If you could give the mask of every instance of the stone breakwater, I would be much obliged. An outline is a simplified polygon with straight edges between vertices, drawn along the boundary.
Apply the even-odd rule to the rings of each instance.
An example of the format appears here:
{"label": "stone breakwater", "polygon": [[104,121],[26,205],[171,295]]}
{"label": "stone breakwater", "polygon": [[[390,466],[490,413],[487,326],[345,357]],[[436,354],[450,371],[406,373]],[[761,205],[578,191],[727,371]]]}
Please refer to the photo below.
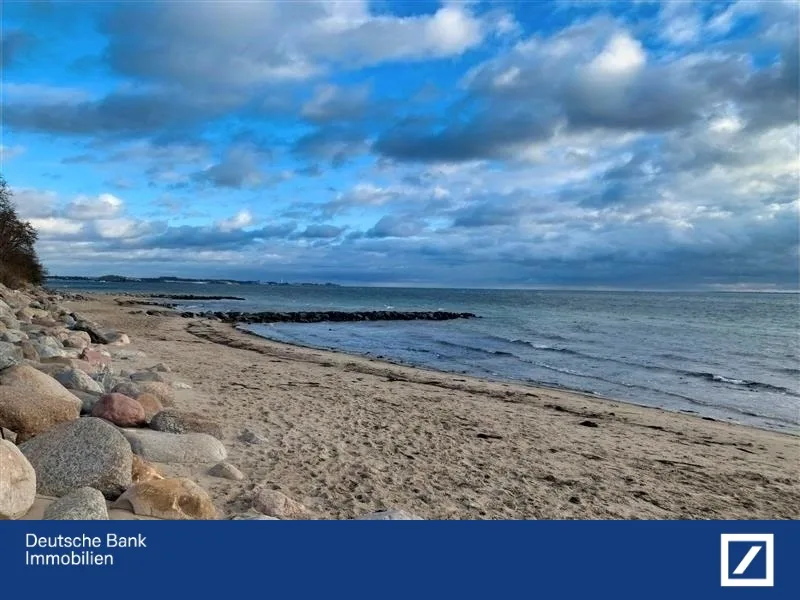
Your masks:
{"label": "stone breakwater", "polygon": [[[36,504],[47,503],[42,518],[50,520],[100,520],[112,518],[205,519],[314,519],[315,513],[275,488],[274,482],[254,482],[228,461],[222,416],[183,409],[178,391],[192,390],[191,384],[176,380],[168,364],[159,363],[134,370],[120,366],[135,358],[139,364],[148,359],[144,351],[133,349],[128,334],[106,328],[63,306],[66,297],[42,289],[10,290],[0,285],[0,519],[30,518]],[[188,465],[207,476],[239,482],[248,510],[235,514],[222,514],[203,485],[187,477],[164,474],[183,470]],[[396,520],[418,518],[401,510],[389,509],[357,518]],[[266,444],[270,441],[244,430],[234,436],[250,444]],[[296,313],[318,318],[335,313]],[[221,320],[235,320],[231,312]]]}
{"label": "stone breakwater", "polygon": [[172,294],[146,294],[122,293],[117,295],[123,295],[127,297],[141,298],[164,299],[187,301],[198,301],[207,300],[211,301],[218,300],[245,301],[245,298],[235,296],[215,295]]}
{"label": "stone breakwater", "polygon": [[245,323],[249,324],[268,323],[303,323],[338,322],[395,321],[410,321],[414,320],[437,321],[478,318],[475,314],[466,312],[428,311],[385,311],[376,311],[348,312],[343,311],[287,312],[265,312],[251,313],[231,311],[227,312],[211,311],[197,313],[189,311],[181,312],[180,315],[185,318],[198,318],[211,319],[229,323]]}

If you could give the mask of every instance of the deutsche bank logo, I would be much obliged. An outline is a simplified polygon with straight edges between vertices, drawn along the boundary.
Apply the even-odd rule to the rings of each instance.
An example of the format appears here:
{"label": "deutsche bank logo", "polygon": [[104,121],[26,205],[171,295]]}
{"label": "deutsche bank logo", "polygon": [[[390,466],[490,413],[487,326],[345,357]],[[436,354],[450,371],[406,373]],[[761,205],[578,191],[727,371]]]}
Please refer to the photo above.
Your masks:
{"label": "deutsche bank logo", "polygon": [[721,587],[774,587],[774,534],[721,534]]}

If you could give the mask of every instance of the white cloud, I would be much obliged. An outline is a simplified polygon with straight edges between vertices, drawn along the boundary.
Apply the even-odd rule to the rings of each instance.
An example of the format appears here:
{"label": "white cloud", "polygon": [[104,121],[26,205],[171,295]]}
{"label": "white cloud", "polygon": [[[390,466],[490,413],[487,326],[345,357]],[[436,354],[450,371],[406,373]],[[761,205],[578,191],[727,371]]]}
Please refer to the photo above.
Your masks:
{"label": "white cloud", "polygon": [[588,67],[591,73],[599,77],[605,77],[622,78],[632,76],[641,70],[646,61],[646,53],[639,41],[631,37],[627,32],[614,34],[601,53],[591,61]]}
{"label": "white cloud", "polygon": [[110,16],[103,28],[111,35],[109,56],[113,65],[129,74],[196,87],[208,85],[251,86],[268,82],[305,79],[319,74],[334,65],[347,69],[389,61],[404,61],[456,56],[480,44],[490,32],[509,32],[514,22],[497,10],[482,17],[473,13],[468,5],[452,4],[441,7],[432,14],[405,17],[372,13],[367,1],[333,2],[321,1],[280,3],[208,2],[189,4],[176,2],[163,5],[158,12],[141,11],[133,7]]}
{"label": "white cloud", "polygon": [[96,197],[91,197],[81,196],[75,199],[68,204],[65,210],[65,217],[73,219],[86,221],[100,219],[110,219],[120,214],[123,209],[124,204],[122,200],[111,194],[103,193]]}
{"label": "white cloud", "polygon": [[75,235],[79,233],[83,230],[83,223],[64,218],[56,217],[49,217],[45,218],[36,218],[30,219],[30,223],[39,233],[43,237],[60,237],[66,235]]}
{"label": "white cloud", "polygon": [[248,227],[254,223],[254,218],[252,213],[248,209],[243,209],[231,218],[219,222],[217,225],[220,230],[224,232],[228,232]]}
{"label": "white cloud", "polygon": [[0,161],[9,160],[13,159],[20,156],[25,153],[26,149],[24,146],[19,145],[9,146],[0,144]]}

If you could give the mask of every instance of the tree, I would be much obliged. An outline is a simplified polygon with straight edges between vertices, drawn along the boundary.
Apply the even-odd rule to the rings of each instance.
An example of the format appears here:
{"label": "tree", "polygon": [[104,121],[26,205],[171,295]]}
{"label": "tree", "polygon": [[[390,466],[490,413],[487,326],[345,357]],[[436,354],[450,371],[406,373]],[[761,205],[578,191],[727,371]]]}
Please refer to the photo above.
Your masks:
{"label": "tree", "polygon": [[15,288],[28,284],[41,285],[45,277],[45,271],[36,254],[35,245],[37,238],[37,232],[30,223],[20,220],[12,202],[12,193],[5,179],[0,174],[0,284]]}

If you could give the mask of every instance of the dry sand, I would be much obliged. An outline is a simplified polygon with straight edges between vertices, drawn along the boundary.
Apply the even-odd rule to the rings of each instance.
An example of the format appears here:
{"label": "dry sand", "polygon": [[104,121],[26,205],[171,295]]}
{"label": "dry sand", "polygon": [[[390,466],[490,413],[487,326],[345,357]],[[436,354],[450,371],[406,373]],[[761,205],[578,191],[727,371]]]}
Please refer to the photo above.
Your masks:
{"label": "dry sand", "polygon": [[[348,518],[383,507],[403,508],[430,519],[657,519],[672,518],[763,519],[800,517],[800,437],[751,428],[571,393],[399,366],[376,360],[270,342],[216,322],[131,314],[131,307],[118,307],[109,296],[66,304],[101,323],[128,333],[147,358],[114,361],[116,367],[136,369],[163,361],[172,367],[176,379],[190,383],[194,389],[179,392],[178,406],[207,414],[223,424],[230,461],[248,476],[243,483],[208,477],[202,467],[169,467],[171,474],[188,474],[205,486],[226,514],[247,510],[252,489],[258,484],[271,485],[310,507],[320,518]],[[248,445],[237,438],[246,428],[263,435],[267,443]]]}

